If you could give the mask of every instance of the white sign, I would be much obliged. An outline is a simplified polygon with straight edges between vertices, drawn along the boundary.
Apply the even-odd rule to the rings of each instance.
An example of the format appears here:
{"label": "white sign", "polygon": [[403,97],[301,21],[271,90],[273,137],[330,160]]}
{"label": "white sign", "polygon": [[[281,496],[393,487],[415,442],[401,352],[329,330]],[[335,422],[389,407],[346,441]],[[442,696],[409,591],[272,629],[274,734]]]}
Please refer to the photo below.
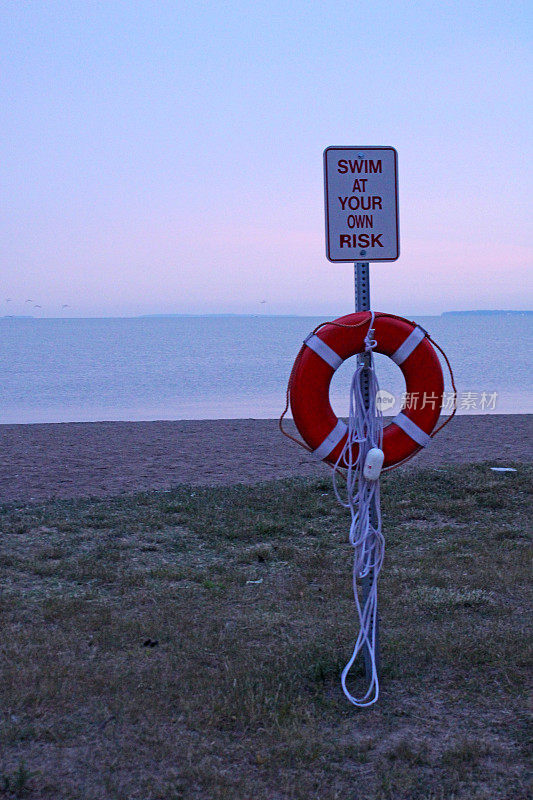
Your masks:
{"label": "white sign", "polygon": [[393,261],[399,257],[398,200],[397,183],[397,151],[391,147],[328,147],[324,152],[326,239],[327,258],[333,262],[376,261]]}

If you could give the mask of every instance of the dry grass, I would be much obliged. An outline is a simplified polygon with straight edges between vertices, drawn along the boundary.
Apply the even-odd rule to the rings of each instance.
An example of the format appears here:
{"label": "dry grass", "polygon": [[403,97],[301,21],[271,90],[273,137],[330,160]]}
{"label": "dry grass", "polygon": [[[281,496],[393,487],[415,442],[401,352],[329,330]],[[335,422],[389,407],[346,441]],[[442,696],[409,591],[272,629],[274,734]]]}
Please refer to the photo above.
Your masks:
{"label": "dry grass", "polygon": [[494,474],[483,466],[390,475],[382,484],[387,553],[381,584],[382,694],[377,707],[358,712],[343,699],[338,674],[349,655],[355,634],[345,511],[336,504],[329,480],[274,482],[256,486],[213,489],[186,488],[99,500],[61,501],[1,508],[0,607],[4,623],[0,647],[0,797],[168,800],[396,800],[525,800],[527,723],[523,694],[527,671],[525,614],[527,585],[525,514],[528,468],[519,464],[517,474]]}

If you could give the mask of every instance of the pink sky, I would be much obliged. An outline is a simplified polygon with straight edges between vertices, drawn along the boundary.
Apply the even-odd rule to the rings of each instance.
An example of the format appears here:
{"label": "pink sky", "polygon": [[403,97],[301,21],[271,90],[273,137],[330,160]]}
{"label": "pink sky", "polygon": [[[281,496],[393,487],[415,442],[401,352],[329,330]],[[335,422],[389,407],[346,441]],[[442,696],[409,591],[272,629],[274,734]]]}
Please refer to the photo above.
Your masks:
{"label": "pink sky", "polygon": [[372,304],[382,310],[412,315],[473,308],[531,308],[531,240],[528,203],[531,181],[531,121],[525,100],[530,79],[530,13],[525,2],[445,3],[342,2],[325,7],[304,2],[214,3],[0,3],[2,82],[0,153],[6,171],[1,190],[1,312],[43,315],[125,315],[145,313],[346,313],[353,305],[351,265],[328,263],[324,246],[322,151],[328,145],[391,145],[399,154],[401,256],[397,262],[372,266]]}

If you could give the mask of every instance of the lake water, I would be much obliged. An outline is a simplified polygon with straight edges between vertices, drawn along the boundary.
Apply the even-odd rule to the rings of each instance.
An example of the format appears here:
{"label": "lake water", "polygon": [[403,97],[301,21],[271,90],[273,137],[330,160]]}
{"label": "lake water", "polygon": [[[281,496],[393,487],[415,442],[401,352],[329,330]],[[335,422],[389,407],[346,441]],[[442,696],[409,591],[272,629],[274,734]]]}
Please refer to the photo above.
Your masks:
{"label": "lake water", "polygon": [[[44,319],[0,318],[0,423],[129,420],[235,418],[277,418],[283,408],[287,379],[303,338],[323,319],[311,317],[227,316],[180,316],[103,319]],[[530,354],[533,335],[533,313],[519,314],[475,314],[417,318],[419,322],[447,352],[455,372],[459,396],[460,413],[531,413],[533,409],[533,387]],[[337,414],[347,414],[347,393],[355,359],[348,360],[337,373],[332,384],[331,401]],[[381,386],[396,395],[398,401],[389,413],[397,412],[404,387],[399,368],[383,356],[377,358]]]}

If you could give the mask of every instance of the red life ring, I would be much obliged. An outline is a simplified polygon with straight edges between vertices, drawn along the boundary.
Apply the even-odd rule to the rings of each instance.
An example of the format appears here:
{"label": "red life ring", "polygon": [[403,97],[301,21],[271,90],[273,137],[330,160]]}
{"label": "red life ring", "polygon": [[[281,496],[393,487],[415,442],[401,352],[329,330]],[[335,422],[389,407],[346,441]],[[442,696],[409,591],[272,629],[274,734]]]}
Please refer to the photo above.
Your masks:
{"label": "red life ring", "polygon": [[[369,312],[359,312],[345,316],[325,325],[307,338],[294,364],[289,390],[290,404],[295,424],[303,439],[319,459],[335,464],[341,455],[347,436],[347,427],[333,412],[329,399],[329,388],[334,372],[348,358],[365,350],[364,340],[368,330],[371,316]],[[430,436],[439,418],[444,390],[444,380],[439,358],[425,331],[420,327],[405,319],[376,312],[374,322],[376,346],[374,351],[388,356],[399,365],[405,378],[406,390],[410,398],[419,400],[401,411],[383,430],[384,468],[392,466],[409,457],[430,441]]]}

